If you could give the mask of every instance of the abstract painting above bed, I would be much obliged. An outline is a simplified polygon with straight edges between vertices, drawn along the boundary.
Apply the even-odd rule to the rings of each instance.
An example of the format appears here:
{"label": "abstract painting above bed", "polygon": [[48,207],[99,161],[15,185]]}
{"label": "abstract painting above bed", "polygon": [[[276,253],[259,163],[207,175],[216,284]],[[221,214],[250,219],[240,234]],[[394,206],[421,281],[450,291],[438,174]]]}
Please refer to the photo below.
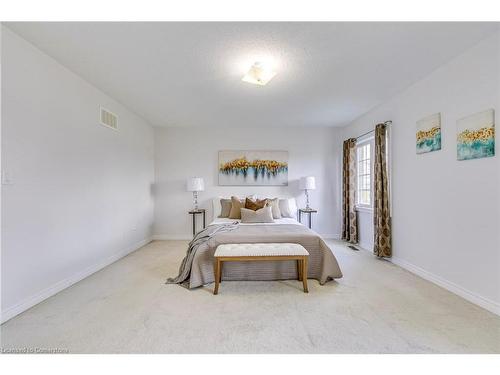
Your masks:
{"label": "abstract painting above bed", "polygon": [[219,164],[218,175],[219,185],[232,186],[252,185],[275,186],[284,186],[288,185],[288,151],[254,151],[242,150],[240,151],[219,151]]}

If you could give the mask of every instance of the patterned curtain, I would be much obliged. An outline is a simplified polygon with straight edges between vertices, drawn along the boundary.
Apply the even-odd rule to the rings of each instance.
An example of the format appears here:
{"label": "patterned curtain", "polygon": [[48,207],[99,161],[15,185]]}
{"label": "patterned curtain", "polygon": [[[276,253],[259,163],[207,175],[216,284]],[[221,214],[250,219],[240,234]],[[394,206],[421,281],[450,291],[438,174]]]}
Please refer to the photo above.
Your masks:
{"label": "patterned curtain", "polygon": [[375,129],[374,173],[374,254],[378,257],[392,257],[391,238],[391,222],[389,202],[389,179],[387,165],[387,157],[386,140],[387,126],[384,124],[378,124]]}
{"label": "patterned curtain", "polygon": [[343,214],[342,239],[351,243],[358,243],[357,214],[355,210],[356,175],[356,158],[355,154],[356,150],[356,138],[347,139],[343,144],[343,187],[342,191],[343,201]]}

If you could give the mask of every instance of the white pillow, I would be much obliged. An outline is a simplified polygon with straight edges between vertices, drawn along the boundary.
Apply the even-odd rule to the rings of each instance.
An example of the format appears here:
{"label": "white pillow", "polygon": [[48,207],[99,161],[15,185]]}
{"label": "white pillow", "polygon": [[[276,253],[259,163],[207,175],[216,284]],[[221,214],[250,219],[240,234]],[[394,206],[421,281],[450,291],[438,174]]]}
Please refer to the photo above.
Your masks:
{"label": "white pillow", "polygon": [[279,198],[271,198],[273,199],[267,198],[268,202],[268,205],[271,206],[272,210],[273,217],[274,219],[278,219],[282,217],[281,212],[279,208]]}
{"label": "white pillow", "polygon": [[281,214],[282,217],[288,218],[292,218],[296,219],[297,217],[297,207],[295,198],[286,198],[284,199],[279,199],[279,207]]}
{"label": "white pillow", "polygon": [[222,208],[221,201],[219,200],[224,199],[221,197],[217,197],[212,199],[213,216],[213,220],[215,220],[220,216]]}
{"label": "white pillow", "polygon": [[290,198],[288,199],[289,203],[290,211],[292,215],[292,217],[296,219],[297,217],[298,210],[297,203],[295,198]]}
{"label": "white pillow", "polygon": [[274,223],[271,206],[267,206],[262,208],[255,211],[250,209],[241,208],[241,223]]}

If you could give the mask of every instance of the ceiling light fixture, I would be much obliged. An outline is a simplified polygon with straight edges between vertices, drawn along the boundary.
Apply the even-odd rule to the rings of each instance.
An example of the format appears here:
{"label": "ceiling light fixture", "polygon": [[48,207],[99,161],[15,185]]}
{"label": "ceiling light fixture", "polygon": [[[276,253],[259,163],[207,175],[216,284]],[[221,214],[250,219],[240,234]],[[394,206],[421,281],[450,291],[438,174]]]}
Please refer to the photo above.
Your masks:
{"label": "ceiling light fixture", "polygon": [[263,86],[267,84],[276,74],[276,72],[272,67],[261,62],[255,62],[248,71],[242,79],[242,81]]}

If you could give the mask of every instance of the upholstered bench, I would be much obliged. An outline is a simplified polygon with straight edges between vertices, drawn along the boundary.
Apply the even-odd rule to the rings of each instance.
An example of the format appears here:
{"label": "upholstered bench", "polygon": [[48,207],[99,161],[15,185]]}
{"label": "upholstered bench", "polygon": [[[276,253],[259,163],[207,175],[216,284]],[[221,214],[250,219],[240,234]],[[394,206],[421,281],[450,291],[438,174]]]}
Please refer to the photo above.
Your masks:
{"label": "upholstered bench", "polygon": [[289,260],[297,260],[298,280],[303,282],[303,287],[304,293],[308,293],[307,280],[307,275],[308,259],[309,253],[304,247],[299,244],[291,243],[252,243],[250,244],[227,244],[219,245],[214,253],[215,260],[214,264],[215,282],[214,295],[218,294],[219,284],[222,280],[222,272],[223,262],[236,261],[266,261]]}

